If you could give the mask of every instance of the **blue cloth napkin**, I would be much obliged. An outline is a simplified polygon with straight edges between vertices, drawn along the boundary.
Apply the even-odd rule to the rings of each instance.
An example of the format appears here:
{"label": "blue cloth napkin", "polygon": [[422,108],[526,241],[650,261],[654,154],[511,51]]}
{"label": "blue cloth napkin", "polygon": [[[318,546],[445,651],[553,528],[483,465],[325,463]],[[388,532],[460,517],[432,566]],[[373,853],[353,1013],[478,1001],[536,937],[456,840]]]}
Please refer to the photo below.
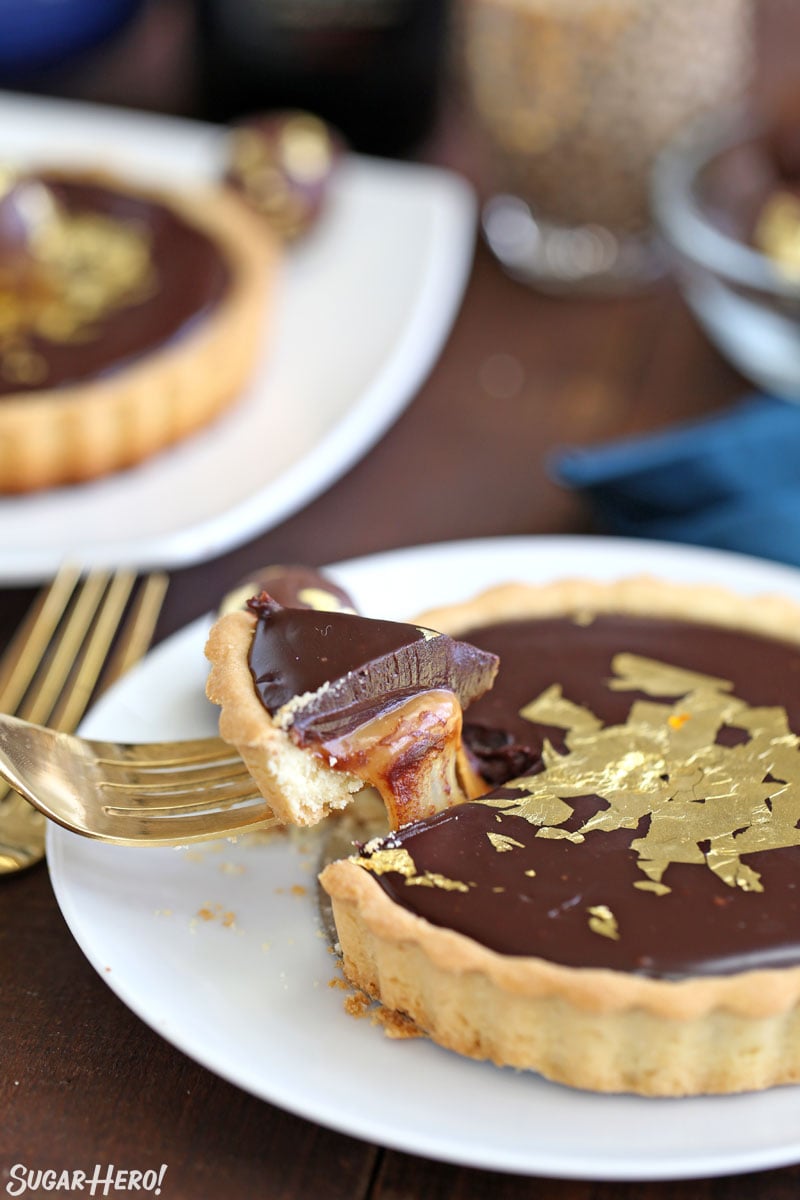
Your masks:
{"label": "blue cloth napkin", "polygon": [[734,550],[800,566],[800,405],[767,396],[753,395],[719,414],[658,433],[590,448],[570,448],[559,453],[551,463],[552,474],[560,482],[585,494],[606,532]]}

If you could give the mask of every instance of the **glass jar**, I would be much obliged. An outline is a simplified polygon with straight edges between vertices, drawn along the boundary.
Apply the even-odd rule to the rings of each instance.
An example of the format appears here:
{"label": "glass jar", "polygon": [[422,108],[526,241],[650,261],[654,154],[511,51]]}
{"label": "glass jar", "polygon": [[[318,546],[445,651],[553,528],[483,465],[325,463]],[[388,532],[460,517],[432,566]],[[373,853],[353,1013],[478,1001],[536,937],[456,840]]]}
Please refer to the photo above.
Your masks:
{"label": "glass jar", "polygon": [[484,211],[484,230],[495,253],[511,271],[542,285],[607,288],[641,282],[660,272],[660,263],[650,234],[649,179],[655,156],[686,122],[739,96],[749,83],[752,63],[752,0],[530,0],[464,0],[462,14],[466,79],[473,113],[482,137],[491,185],[497,192]]}

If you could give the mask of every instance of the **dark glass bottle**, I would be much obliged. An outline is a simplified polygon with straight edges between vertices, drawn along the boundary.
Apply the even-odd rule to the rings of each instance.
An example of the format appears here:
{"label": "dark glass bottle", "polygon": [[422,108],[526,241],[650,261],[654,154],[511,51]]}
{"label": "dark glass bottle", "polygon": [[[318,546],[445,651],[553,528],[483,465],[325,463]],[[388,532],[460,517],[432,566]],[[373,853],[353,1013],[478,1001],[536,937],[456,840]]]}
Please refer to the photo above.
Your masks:
{"label": "dark glass bottle", "polygon": [[198,66],[201,111],[210,120],[226,121],[262,110],[296,108],[312,111],[338,128],[355,151],[392,156],[408,153],[426,134],[435,114],[442,71],[447,27],[447,0],[197,0]]}

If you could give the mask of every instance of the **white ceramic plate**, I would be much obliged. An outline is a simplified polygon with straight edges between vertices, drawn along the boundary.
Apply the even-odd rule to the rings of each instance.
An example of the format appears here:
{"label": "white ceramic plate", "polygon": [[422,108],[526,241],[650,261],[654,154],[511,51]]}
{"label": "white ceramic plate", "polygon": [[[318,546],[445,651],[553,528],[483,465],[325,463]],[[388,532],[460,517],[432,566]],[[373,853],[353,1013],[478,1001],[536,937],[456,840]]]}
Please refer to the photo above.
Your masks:
{"label": "white ceramic plate", "polygon": [[[26,497],[0,497],[0,582],[34,582],[51,575],[65,557],[87,565],[178,566],[221,553],[287,517],[333,482],[372,446],[410,401],[438,355],[458,309],[474,248],[475,206],[470,187],[454,174],[431,167],[349,156],[337,176],[323,218],[312,234],[286,257],[268,352],[238,405],[213,426],[138,467],[100,481]],[[199,123],[0,93],[0,160],[103,166],[120,175],[178,187],[219,176],[225,131]]]}
{"label": "white ceramic plate", "polygon": [[[545,1082],[536,1076],[468,1061],[423,1040],[391,1042],[378,1027],[344,1014],[342,991],[328,986],[337,971],[319,927],[314,895],[314,853],[288,844],[216,844],[196,850],[141,850],[101,846],[52,827],[47,854],[56,895],[72,933],[103,979],[136,1013],[171,1042],[221,1076],[288,1110],[360,1138],[438,1159],[512,1172],[598,1179],[690,1178],[784,1165],[800,1158],[800,1088],[786,1088],[741,1097],[658,1100],[582,1093]],[[334,572],[366,613],[403,618],[430,604],[463,598],[485,585],[515,578],[535,581],[579,573],[604,579],[648,570],[673,579],[718,581],[747,592],[779,589],[800,600],[800,572],[736,556],[654,544],[597,539],[541,538],[456,543],[388,554],[339,566]],[[203,698],[205,621],[197,622],[160,647],[97,707],[85,729],[96,736],[138,739],[202,734],[215,728],[215,716]]]}

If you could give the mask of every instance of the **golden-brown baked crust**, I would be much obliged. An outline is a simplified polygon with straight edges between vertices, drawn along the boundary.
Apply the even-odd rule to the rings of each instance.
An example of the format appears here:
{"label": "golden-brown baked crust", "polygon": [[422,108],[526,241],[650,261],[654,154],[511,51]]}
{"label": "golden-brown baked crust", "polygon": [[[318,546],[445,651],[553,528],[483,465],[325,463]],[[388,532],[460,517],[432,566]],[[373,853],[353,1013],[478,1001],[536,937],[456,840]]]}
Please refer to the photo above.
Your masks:
{"label": "golden-brown baked crust", "polygon": [[490,588],[462,603],[427,610],[413,619],[455,637],[474,627],[524,617],[613,613],[671,618],[715,624],[781,638],[800,643],[800,605],[779,594],[742,595],[711,584],[676,584],[646,574],[607,582],[574,578],[538,585],[511,582]]}
{"label": "golden-brown baked crust", "polygon": [[238,398],[264,345],[264,331],[279,264],[278,242],[227,188],[208,187],[185,194],[166,194],[125,185],[126,190],[166,205],[212,239],[231,268],[231,282],[221,302],[191,330],[140,359],[101,378],[55,389],[5,395],[0,401],[0,492],[22,492],[90,479],[133,465],[211,422]]}
{"label": "golden-brown baked crust", "polygon": [[[746,1091],[800,1080],[800,968],[771,969],[671,981],[594,968],[572,968],[539,959],[503,956],[452,930],[438,928],[393,902],[373,876],[352,860],[330,864],[321,874],[321,883],[331,897],[347,978],[386,1006],[407,1014],[437,1042],[464,1055],[534,1070],[556,1081],[600,1092],[625,1091],[648,1095],[681,1095]],[[800,606],[780,596],[743,597],[715,587],[676,585],[646,576],[612,583],[572,580],[537,587],[513,584],[492,589],[463,604],[428,611],[416,619],[457,637],[470,628],[516,617],[611,612],[667,616],[720,624],[800,642]]]}
{"label": "golden-brown baked crust", "polygon": [[736,976],[671,982],[642,978],[617,972],[564,967],[535,958],[515,959],[502,956],[451,930],[438,928],[393,903],[371,875],[351,861],[329,864],[319,877],[331,900],[346,976],[354,985],[391,1008],[407,1015],[436,1042],[460,1054],[518,1068],[532,1069],[554,1081],[589,1090],[671,1096],[751,1090],[800,1080],[800,969],[761,971]]}

